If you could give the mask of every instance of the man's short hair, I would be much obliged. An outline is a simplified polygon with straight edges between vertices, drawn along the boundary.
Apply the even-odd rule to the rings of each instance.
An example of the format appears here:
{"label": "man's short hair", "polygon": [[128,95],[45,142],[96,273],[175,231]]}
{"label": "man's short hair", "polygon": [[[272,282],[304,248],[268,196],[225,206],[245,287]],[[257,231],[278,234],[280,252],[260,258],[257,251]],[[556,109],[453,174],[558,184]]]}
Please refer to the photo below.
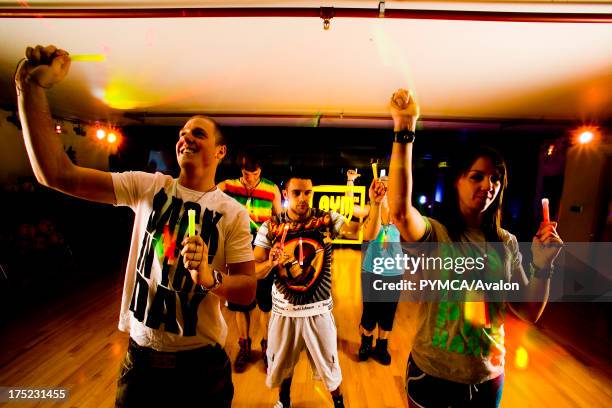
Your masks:
{"label": "man's short hair", "polygon": [[239,154],[238,160],[241,170],[245,170],[251,172],[257,171],[257,169],[261,169],[262,165],[261,164],[261,160],[258,154],[252,151],[244,151]]}
{"label": "man's short hair", "polygon": [[227,142],[225,137],[221,130],[220,126],[211,118],[207,116],[198,114],[191,117],[188,121],[194,119],[203,119],[208,121],[212,123],[215,131],[215,145],[218,146],[223,145],[227,145]]}
{"label": "man's short hair", "polygon": [[308,180],[313,181],[309,171],[305,167],[299,166],[291,166],[288,174],[286,178],[285,177],[285,182],[283,188],[286,190],[289,184],[292,179],[297,179]]}

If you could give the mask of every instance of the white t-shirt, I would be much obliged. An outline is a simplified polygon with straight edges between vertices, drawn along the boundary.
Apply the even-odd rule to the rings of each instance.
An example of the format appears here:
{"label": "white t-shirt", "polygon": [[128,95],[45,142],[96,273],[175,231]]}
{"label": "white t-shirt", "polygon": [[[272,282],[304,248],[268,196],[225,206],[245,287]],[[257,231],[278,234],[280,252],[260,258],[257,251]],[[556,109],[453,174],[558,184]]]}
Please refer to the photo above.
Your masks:
{"label": "white t-shirt", "polygon": [[123,292],[119,329],[127,332],[139,345],[161,351],[176,351],[193,349],[211,344],[224,344],[228,328],[221,314],[219,297],[193,282],[189,273],[184,267],[180,253],[182,248],[181,243],[188,234],[188,209],[196,210],[196,234],[200,235],[208,246],[209,254],[208,262],[218,271],[227,273],[227,264],[244,262],[253,260],[248,212],[239,203],[218,189],[204,194],[179,185],[177,180],[161,173],[127,172],[112,174],[117,205],[129,207],[136,213]]}
{"label": "white t-shirt", "polygon": [[289,259],[283,267],[277,267],[270,273],[274,273],[274,284],[272,288],[272,312],[278,314],[289,317],[304,317],[318,315],[332,310],[333,306],[331,291],[332,240],[340,233],[341,228],[345,221],[342,215],[332,211],[327,212],[317,209],[310,209],[310,215],[307,220],[297,221],[291,220],[285,211],[265,222],[258,231],[254,244],[265,249],[269,249],[284,238],[284,250]]}

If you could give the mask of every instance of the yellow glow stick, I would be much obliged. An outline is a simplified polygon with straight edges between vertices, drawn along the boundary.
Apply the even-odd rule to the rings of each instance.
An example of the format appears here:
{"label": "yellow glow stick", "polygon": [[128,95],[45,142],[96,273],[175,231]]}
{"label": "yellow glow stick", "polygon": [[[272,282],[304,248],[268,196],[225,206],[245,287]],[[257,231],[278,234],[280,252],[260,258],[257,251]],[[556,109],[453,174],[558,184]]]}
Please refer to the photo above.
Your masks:
{"label": "yellow glow stick", "polygon": [[71,61],[76,62],[102,62],[106,61],[106,56],[102,54],[76,54],[74,55],[70,55],[70,57]]}
{"label": "yellow glow stick", "polygon": [[374,181],[378,179],[377,164],[375,161],[373,164],[372,162],[372,167]]}
{"label": "yellow glow stick", "polygon": [[189,220],[188,227],[188,231],[189,237],[191,237],[195,236],[195,210],[191,209],[189,210],[188,211],[188,222]]}

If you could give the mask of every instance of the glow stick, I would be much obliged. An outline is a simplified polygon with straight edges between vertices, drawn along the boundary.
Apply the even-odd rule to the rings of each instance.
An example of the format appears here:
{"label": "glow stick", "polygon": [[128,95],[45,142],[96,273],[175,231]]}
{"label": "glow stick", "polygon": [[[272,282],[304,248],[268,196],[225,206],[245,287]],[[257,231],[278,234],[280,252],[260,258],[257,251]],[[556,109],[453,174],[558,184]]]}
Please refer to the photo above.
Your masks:
{"label": "glow stick", "polygon": [[283,230],[283,232],[280,243],[281,247],[284,247],[284,245],[287,233],[289,229],[289,224],[285,224]]}
{"label": "glow stick", "polygon": [[75,55],[70,55],[70,57],[71,61],[76,62],[102,62],[106,61],[106,56],[102,54],[77,54]]}
{"label": "glow stick", "polygon": [[473,325],[477,327],[481,327],[490,328],[490,319],[488,310],[488,306],[487,302],[479,301],[464,302],[464,316],[465,320],[469,322]]}
{"label": "glow stick", "polygon": [[372,162],[372,167],[374,181],[378,179],[377,164],[375,161],[373,164]]}
{"label": "glow stick", "polygon": [[544,198],[540,201],[542,202],[543,222],[544,223],[549,223],[550,221],[549,203],[549,199],[545,198]]}
{"label": "glow stick", "polygon": [[188,213],[188,221],[189,219],[188,227],[188,231],[189,237],[191,237],[195,236],[195,210],[189,208]]}
{"label": "glow stick", "polygon": [[299,262],[300,266],[303,266],[303,258],[304,260],[303,252],[303,248],[302,239],[300,236],[299,241]]}

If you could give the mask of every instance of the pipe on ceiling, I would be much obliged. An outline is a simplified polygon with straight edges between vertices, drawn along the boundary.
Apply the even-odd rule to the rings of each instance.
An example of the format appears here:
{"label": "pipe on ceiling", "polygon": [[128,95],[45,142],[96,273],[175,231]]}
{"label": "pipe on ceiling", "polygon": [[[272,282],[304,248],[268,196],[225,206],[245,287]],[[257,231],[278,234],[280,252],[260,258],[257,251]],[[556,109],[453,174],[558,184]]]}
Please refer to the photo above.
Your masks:
{"label": "pipe on ceiling", "polygon": [[32,8],[27,7],[0,9],[0,18],[155,18],[203,18],[234,17],[312,17],[325,19],[338,18],[374,18],[438,20],[487,21],[510,22],[561,23],[612,23],[612,13],[553,13],[447,10],[389,9],[382,10],[378,8],[335,8],[331,7],[309,8],[274,7],[266,8],[161,8],[116,9],[111,8],[99,9],[58,9]]}

